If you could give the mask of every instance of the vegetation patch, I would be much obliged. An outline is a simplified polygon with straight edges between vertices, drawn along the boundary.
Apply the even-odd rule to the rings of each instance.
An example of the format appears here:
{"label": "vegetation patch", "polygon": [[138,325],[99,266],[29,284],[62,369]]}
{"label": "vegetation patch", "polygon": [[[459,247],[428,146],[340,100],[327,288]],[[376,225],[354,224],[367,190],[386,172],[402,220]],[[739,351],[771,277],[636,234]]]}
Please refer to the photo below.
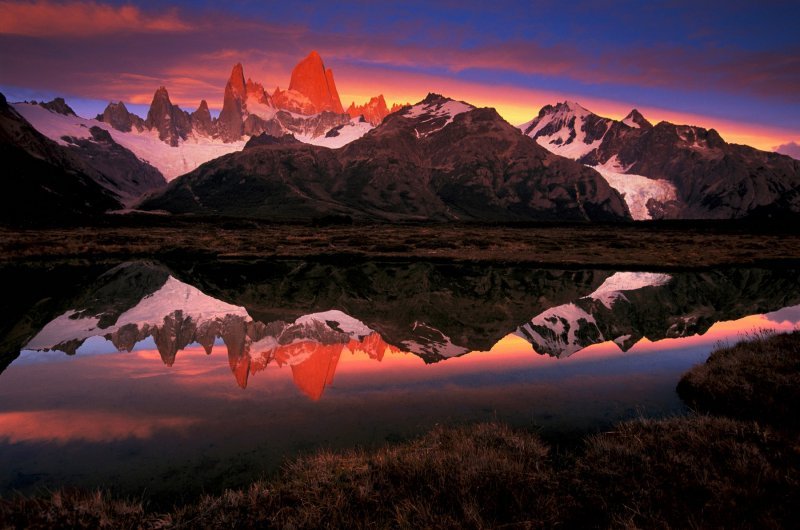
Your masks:
{"label": "vegetation patch", "polygon": [[681,398],[694,409],[713,414],[768,423],[781,430],[797,430],[800,426],[798,407],[800,400],[800,330],[789,334],[774,335],[763,332],[731,346],[719,348],[712,353],[706,363],[695,367],[684,375],[676,387]]}

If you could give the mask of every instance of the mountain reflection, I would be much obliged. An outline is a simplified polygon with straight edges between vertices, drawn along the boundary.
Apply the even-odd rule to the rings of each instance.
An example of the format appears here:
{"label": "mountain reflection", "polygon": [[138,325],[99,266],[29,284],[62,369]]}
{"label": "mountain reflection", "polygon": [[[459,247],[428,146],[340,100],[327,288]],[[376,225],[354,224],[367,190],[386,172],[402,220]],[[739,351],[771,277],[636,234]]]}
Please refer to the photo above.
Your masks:
{"label": "mountain reflection", "polygon": [[315,401],[332,382],[343,351],[360,352],[379,362],[387,352],[408,352],[430,363],[489,348],[511,333],[529,342],[536,353],[566,358],[591,345],[612,341],[623,352],[644,338],[653,341],[705,333],[713,323],[771,311],[800,303],[800,288],[795,270],[735,269],[696,272],[660,273],[533,269],[509,266],[373,263],[346,265],[293,261],[246,264],[236,263],[170,264],[142,261],[123,263],[103,273],[57,304],[43,300],[37,314],[16,315],[2,342],[4,353],[16,356],[20,350],[46,351],[57,350],[72,355],[91,337],[103,337],[119,351],[132,351],[151,337],[164,364],[171,367],[180,351],[197,342],[209,354],[220,341],[226,346],[230,369],[239,387],[246,389],[249,377],[271,366],[290,367],[295,386]]}

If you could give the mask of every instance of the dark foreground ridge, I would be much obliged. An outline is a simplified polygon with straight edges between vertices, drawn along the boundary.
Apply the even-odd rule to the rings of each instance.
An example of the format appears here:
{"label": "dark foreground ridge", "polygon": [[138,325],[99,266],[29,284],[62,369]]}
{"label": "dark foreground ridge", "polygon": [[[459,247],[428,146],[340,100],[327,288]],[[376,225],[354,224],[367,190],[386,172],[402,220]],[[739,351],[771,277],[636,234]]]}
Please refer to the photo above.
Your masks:
{"label": "dark foreground ridge", "polygon": [[[698,368],[683,378],[692,380],[694,406],[712,409],[708,398],[711,385],[728,388],[738,401],[729,410],[730,418],[695,414],[660,420],[638,420],[617,425],[613,431],[591,436],[578,449],[554,451],[535,434],[497,424],[437,428],[419,439],[371,451],[321,452],[289,462],[278,475],[240,490],[228,490],[164,512],[150,510],[142,502],[114,499],[105,493],[56,492],[42,498],[12,498],[0,500],[0,519],[7,527],[32,528],[67,527],[162,528],[192,527],[359,528],[484,528],[505,526],[515,528],[792,528],[796,522],[795,508],[800,500],[800,456],[796,450],[797,424],[784,419],[797,417],[797,397],[786,401],[786,414],[762,419],[758,403],[770,404],[770,389],[778,389],[787,376],[796,383],[800,344],[800,331],[786,336],[764,337],[713,353],[707,366],[717,367],[721,359],[737,358],[739,362],[726,362],[729,375],[719,382],[719,370]],[[748,394],[739,382],[753,381],[748,363],[758,356],[764,357],[757,370],[760,390]]]}

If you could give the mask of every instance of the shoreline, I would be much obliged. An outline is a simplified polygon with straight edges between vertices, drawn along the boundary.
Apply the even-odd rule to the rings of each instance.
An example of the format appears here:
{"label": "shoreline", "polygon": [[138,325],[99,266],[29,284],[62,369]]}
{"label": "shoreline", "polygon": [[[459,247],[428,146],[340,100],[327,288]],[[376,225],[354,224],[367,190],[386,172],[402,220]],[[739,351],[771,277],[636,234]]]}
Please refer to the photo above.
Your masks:
{"label": "shoreline", "polygon": [[[656,420],[643,418],[616,424],[610,431],[588,436],[572,447],[545,442],[538,434],[497,423],[437,428],[418,438],[369,450],[319,451],[290,460],[275,476],[217,495],[208,495],[166,511],[150,508],[140,501],[116,499],[103,492],[56,491],[48,497],[11,496],[0,500],[0,516],[9,527],[141,527],[145,528],[251,526],[310,528],[322,525],[354,527],[491,527],[505,525],[512,527],[680,527],[690,523],[700,527],[791,528],[795,516],[792,508],[800,498],[800,455],[797,450],[796,408],[800,391],[800,330],[782,335],[761,334],[732,346],[714,350],[708,361],[685,373],[678,388],[690,379],[696,390],[689,394],[693,408],[712,411]],[[777,387],[780,398],[794,398],[779,415],[767,414],[769,391]],[[720,385],[738,402],[719,416]],[[734,377],[718,378],[720,361]],[[741,385],[753,385],[758,391],[742,396]],[[751,370],[754,356],[762,359],[757,370]],[[714,387],[712,401],[701,390]]]}

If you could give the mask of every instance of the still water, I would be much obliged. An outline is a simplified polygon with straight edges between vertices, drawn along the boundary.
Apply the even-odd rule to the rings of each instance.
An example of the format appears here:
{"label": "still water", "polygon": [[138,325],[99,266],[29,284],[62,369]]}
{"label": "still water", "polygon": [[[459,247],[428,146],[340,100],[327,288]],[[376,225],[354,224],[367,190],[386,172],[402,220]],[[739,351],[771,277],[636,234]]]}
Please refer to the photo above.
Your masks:
{"label": "still water", "polygon": [[68,485],[109,488],[118,493],[173,499],[242,484],[275,470],[285,458],[322,448],[368,447],[416,436],[436,424],[500,420],[562,439],[607,428],[614,422],[638,416],[662,416],[686,412],[674,391],[679,376],[721,343],[731,343],[763,329],[792,330],[800,324],[800,285],[797,271],[735,268],[689,272],[661,272],[539,269],[486,264],[388,263],[384,262],[338,263],[296,261],[184,263],[136,261],[92,266],[69,264],[7,267],[3,281],[27,287],[24,293],[5,302],[2,311],[0,373],[0,493],[36,491]]}

